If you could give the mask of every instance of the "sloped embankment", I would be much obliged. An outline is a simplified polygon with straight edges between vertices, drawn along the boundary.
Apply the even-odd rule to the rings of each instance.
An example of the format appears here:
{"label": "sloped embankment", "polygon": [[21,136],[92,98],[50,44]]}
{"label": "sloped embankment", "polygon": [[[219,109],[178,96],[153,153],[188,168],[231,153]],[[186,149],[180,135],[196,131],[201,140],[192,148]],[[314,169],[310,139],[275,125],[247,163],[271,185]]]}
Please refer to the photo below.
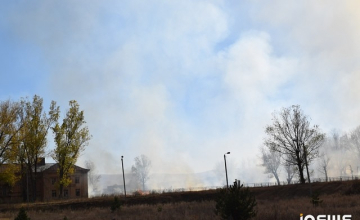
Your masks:
{"label": "sloped embankment", "polygon": [[[130,196],[121,199],[123,205],[137,205],[142,204],[151,205],[169,203],[173,203],[197,201],[206,201],[213,200],[216,196],[216,190],[207,190],[203,191],[183,192],[178,192],[155,194],[136,196]],[[68,200],[45,203],[17,204],[4,204],[0,205],[0,210],[5,211],[18,210],[22,205],[28,209],[37,210],[79,209],[88,209],[94,207],[100,207],[109,208],[114,200],[114,196],[104,196],[106,197],[101,197],[78,200]],[[291,199],[299,197],[308,197],[310,193],[309,184],[298,184],[296,185],[275,186],[267,187],[262,187],[250,188],[257,200]],[[353,180],[355,181],[318,183],[312,183],[312,192],[318,191],[321,195],[341,194],[343,195],[360,194],[360,180]]]}

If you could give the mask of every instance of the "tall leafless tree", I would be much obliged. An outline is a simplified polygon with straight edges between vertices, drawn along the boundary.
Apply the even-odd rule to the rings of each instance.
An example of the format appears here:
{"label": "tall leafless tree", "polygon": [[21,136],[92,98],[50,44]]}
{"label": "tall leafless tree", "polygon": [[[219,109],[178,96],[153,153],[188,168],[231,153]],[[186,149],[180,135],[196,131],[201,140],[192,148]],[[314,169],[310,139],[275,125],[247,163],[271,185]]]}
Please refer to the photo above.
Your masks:
{"label": "tall leafless tree", "polygon": [[280,185],[279,172],[279,168],[281,164],[281,155],[279,152],[270,150],[263,147],[262,149],[261,147],[261,154],[262,166],[265,167],[265,174],[271,174],[270,178],[271,176],[275,177],[276,180],[278,185]]}
{"label": "tall leafless tree", "polygon": [[[351,141],[349,135],[346,133],[344,133],[344,134],[340,136],[338,142],[337,147],[333,152],[336,156],[336,160],[334,161],[336,168],[339,173],[340,176],[346,175],[346,170],[349,162],[352,161],[353,153],[351,147]],[[333,136],[333,140],[335,143],[335,139]]]}
{"label": "tall leafless tree", "polygon": [[147,156],[143,155],[140,156],[135,158],[135,165],[133,165],[131,169],[133,174],[135,175],[138,181],[142,186],[143,192],[145,189],[145,185],[147,181],[149,178],[149,173],[151,165],[151,161],[150,160]]}
{"label": "tall leafless tree", "polygon": [[284,169],[286,173],[286,179],[288,184],[291,184],[291,182],[293,178],[296,173],[296,168],[293,164],[288,162],[288,160],[285,160],[285,162],[283,164]]}
{"label": "tall leafless tree", "polygon": [[[267,135],[267,137],[264,142],[267,147],[282,154],[284,159],[291,164],[297,166],[301,183],[305,183],[304,173],[304,168],[309,166],[314,159],[318,157],[318,150],[325,138],[325,134],[320,132],[318,125],[310,126],[309,117],[305,115],[298,105],[294,105],[287,108],[283,108],[280,112],[276,112],[273,114],[272,125],[267,126],[265,131]],[[310,180],[310,176],[307,168],[308,180]]]}
{"label": "tall leafless tree", "polygon": [[319,164],[318,171],[324,175],[325,175],[326,183],[328,180],[328,172],[330,159],[328,155],[327,154],[323,154],[318,158],[320,159]]}
{"label": "tall leafless tree", "polygon": [[89,185],[91,188],[93,193],[97,193],[99,189],[99,183],[101,176],[96,172],[96,168],[95,164],[91,161],[90,160],[86,160],[85,162],[85,166],[88,170],[89,168],[88,177]]}
{"label": "tall leafless tree", "polygon": [[360,126],[359,126],[353,130],[350,134],[350,145],[352,149],[356,154],[357,158],[360,159]]}

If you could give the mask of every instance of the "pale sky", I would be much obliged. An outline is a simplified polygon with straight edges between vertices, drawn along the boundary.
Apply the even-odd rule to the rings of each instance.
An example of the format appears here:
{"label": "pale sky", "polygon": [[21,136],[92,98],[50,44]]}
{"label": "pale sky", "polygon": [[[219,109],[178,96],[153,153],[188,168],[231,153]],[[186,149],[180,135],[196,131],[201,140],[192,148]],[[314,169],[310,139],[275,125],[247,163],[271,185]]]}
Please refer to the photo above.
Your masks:
{"label": "pale sky", "polygon": [[[346,132],[360,125],[360,97],[358,85],[360,81],[360,2],[356,0],[300,1],[279,0],[271,1],[262,0],[246,1],[231,0],[113,1],[0,1],[0,100],[17,100],[21,97],[31,97],[36,94],[44,98],[46,110],[53,99],[59,104],[64,116],[69,100],[77,100],[84,112],[88,127],[93,137],[84,153],[79,159],[80,166],[87,159],[94,161],[100,173],[121,173],[120,156],[124,155],[125,168],[129,169],[133,163],[133,158],[141,154],[147,155],[152,161],[152,173],[183,173],[208,171],[223,163],[223,153],[230,151],[229,162],[238,169],[231,178],[248,178],[240,175],[252,175],[251,180],[256,181],[266,178],[258,164],[259,148],[263,142],[265,126],[271,123],[272,112],[295,104],[300,106],[311,119],[312,124],[318,124],[324,133],[336,129]],[[53,148],[53,139],[50,135],[48,151]]]}

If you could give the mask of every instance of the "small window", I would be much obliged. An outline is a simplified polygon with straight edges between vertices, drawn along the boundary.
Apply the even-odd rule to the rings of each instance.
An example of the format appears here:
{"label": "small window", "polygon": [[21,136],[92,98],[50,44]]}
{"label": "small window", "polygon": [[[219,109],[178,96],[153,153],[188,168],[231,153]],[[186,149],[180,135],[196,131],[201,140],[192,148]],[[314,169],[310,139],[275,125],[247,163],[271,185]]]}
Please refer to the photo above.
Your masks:
{"label": "small window", "polygon": [[56,190],[52,190],[52,197],[56,197]]}
{"label": "small window", "polygon": [[2,195],[5,196],[8,194],[8,191],[6,187],[3,187],[2,190]]}
{"label": "small window", "polygon": [[51,178],[51,182],[53,186],[56,182],[56,178]]}
{"label": "small window", "polygon": [[75,182],[76,184],[80,182],[79,179],[79,177],[75,177]]}
{"label": "small window", "polygon": [[68,190],[64,190],[64,197],[68,197]]}
{"label": "small window", "polygon": [[76,189],[76,196],[80,196],[80,189]]}

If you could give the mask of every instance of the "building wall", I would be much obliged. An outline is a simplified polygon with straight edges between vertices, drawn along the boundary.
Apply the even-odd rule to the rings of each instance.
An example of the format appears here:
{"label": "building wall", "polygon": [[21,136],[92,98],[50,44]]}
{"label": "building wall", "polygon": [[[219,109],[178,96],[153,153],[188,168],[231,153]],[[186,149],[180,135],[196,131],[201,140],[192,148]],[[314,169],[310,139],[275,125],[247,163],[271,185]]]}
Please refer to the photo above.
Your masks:
{"label": "building wall", "polygon": [[[37,201],[50,201],[59,199],[59,191],[57,188],[57,182],[59,179],[57,172],[58,167],[55,163],[55,165],[47,169],[42,172],[37,172],[37,179],[36,183],[37,187]],[[68,195],[62,198],[65,199],[88,198],[88,178],[87,174],[88,170],[80,167],[75,166],[75,172],[71,177],[72,183],[62,191],[68,190]],[[19,179],[12,188],[6,185],[0,185],[0,202],[20,202],[24,201],[22,189],[23,191],[23,185],[27,186],[26,179]],[[29,183],[29,197],[31,200],[32,189]],[[77,195],[77,189],[79,193]]]}
{"label": "building wall", "polygon": [[[74,173],[71,177],[71,184],[63,189],[63,199],[71,199],[84,198],[88,198],[88,182],[87,171],[83,169],[75,169]],[[43,183],[43,197],[42,201],[58,200],[59,198],[60,191],[57,187],[57,183],[59,178],[56,172],[55,173],[53,169],[49,169],[44,172],[42,181]],[[64,194],[67,190],[67,196]],[[76,192],[79,191],[79,193]],[[55,170],[56,171],[57,167]]]}

